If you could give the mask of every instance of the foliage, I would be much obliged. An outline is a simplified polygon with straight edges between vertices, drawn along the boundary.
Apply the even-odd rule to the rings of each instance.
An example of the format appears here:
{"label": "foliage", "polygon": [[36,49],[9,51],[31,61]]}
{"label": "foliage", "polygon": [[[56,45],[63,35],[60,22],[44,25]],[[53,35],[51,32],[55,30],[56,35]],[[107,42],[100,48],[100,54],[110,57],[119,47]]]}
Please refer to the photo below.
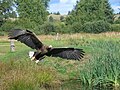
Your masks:
{"label": "foliage", "polygon": [[0,27],[5,21],[5,19],[12,18],[13,18],[17,17],[16,13],[13,9],[14,3],[13,5],[13,0],[1,0],[0,3]]}
{"label": "foliage", "polygon": [[[63,31],[64,29],[63,28],[66,26],[62,23],[61,22],[46,22],[38,28],[38,31],[37,30],[35,31],[37,34],[46,34],[47,35],[47,34],[51,34],[53,35],[57,33],[64,33],[64,31]],[[62,30],[63,29],[63,30]],[[36,31],[37,31],[37,32]]]}
{"label": "foliage", "polygon": [[59,10],[58,12],[57,12],[52,13],[56,15],[60,15],[60,14]]}
{"label": "foliage", "polygon": [[[84,33],[80,34],[76,34],[68,35],[70,34],[61,35],[61,40],[54,40],[55,36],[49,35],[40,35],[39,38],[44,41],[44,43],[49,45],[51,44],[56,47],[64,46],[82,48],[85,52],[85,56],[81,61],[65,60],[64,58],[64,60],[60,58],[48,57],[42,61],[37,64],[36,65],[33,61],[32,63],[28,57],[28,52],[32,50],[31,49],[25,45],[19,42],[15,42],[16,48],[15,46],[16,51],[14,52],[10,52],[9,49],[9,42],[7,38],[3,37],[3,39],[0,38],[0,67],[0,81],[2,81],[0,84],[0,88],[4,90],[28,90],[26,89],[33,90],[37,90],[42,88],[40,87],[49,87],[49,89],[53,89],[52,85],[53,87],[55,84],[55,90],[59,88],[56,84],[60,84],[60,85],[64,83],[64,81],[68,81],[71,80],[76,81],[76,79],[80,81],[81,82],[77,83],[76,88],[82,84],[80,83],[84,83],[85,87],[89,85],[89,86],[93,86],[92,89],[97,86],[99,89],[103,86],[113,87],[116,86],[116,87],[120,85],[120,56],[120,51],[119,47],[120,43],[119,33],[117,34],[109,32],[110,33],[94,34],[86,34]],[[68,90],[73,90],[74,88],[70,89]],[[88,88],[84,89],[87,90]]]}
{"label": "foliage", "polygon": [[[94,55],[92,55],[92,58],[86,63],[84,65],[82,69],[80,68],[79,67],[80,71],[80,78],[84,84],[92,85],[95,86],[99,87],[104,86],[110,86],[110,85],[114,87],[118,87],[120,84],[119,78],[120,72],[120,67],[119,67],[120,65],[119,60],[120,56],[119,55],[120,53],[119,46],[118,42],[108,41],[95,41],[91,43],[91,47],[93,47],[93,52],[95,51]],[[96,48],[100,49],[99,51],[95,50]]]}
{"label": "foliage", "polygon": [[108,4],[108,0],[98,0],[100,1],[94,0],[81,0],[78,2],[77,3],[75,7],[70,14],[66,19],[66,23],[67,25],[71,25],[75,23],[81,23],[83,25],[86,23],[93,22],[101,20],[106,21],[110,23],[111,23],[114,21],[112,20],[113,16],[113,10],[111,8],[109,2]]}
{"label": "foliage", "polygon": [[87,22],[83,24],[82,24],[79,22],[73,23],[72,25],[68,26],[70,30],[71,33],[77,33],[81,32],[92,33],[99,33],[108,31],[112,31],[111,30],[110,24],[105,21],[99,20],[100,21]]}
{"label": "foliage", "polygon": [[30,20],[30,22],[34,22],[38,25],[44,24],[42,23],[46,20],[47,16],[47,13],[46,8],[44,4],[44,1],[46,0],[41,1],[43,0],[37,0],[31,1],[27,0],[25,1],[21,0],[17,0],[16,2],[17,6],[17,11],[19,15],[20,18],[26,18]]}
{"label": "foliage", "polygon": [[120,24],[113,24],[111,25],[112,31],[115,31],[120,32]]}
{"label": "foliage", "polygon": [[49,22],[53,22],[54,20],[52,16],[49,17]]}
{"label": "foliage", "polygon": [[0,31],[5,31],[5,32],[13,28],[15,25],[14,21],[8,20],[1,26]]}
{"label": "foliage", "polygon": [[118,19],[113,22],[116,24],[120,24],[120,16],[117,18]]}
{"label": "foliage", "polygon": [[60,19],[62,23],[64,20],[64,16],[60,16]]}
{"label": "foliage", "polygon": [[[51,0],[36,0],[32,1],[26,0],[27,1],[21,0],[4,0],[2,1],[1,2],[2,7],[1,5],[0,9],[1,8],[3,9],[2,13],[4,16],[5,17],[1,16],[2,18],[0,22],[2,23],[0,28],[0,31],[7,31],[14,28],[29,29],[33,31],[38,30],[38,27],[42,24],[47,20],[47,15],[48,13],[46,9],[48,6],[48,2]],[[18,17],[19,18],[14,18],[13,16],[17,15],[16,14],[14,11],[13,13],[13,7],[16,8],[16,13],[17,11]],[[13,18],[9,19],[11,17]],[[4,25],[3,22],[4,22],[5,22]],[[16,20],[11,20],[14,19]],[[2,8],[3,7],[5,8]],[[4,18],[4,21],[3,20]]]}
{"label": "foliage", "polygon": [[12,29],[18,28],[25,29],[29,29],[33,31],[35,31],[35,27],[37,27],[35,22],[30,22],[30,20],[26,18],[22,19],[16,18],[14,21],[10,20],[8,20],[1,26],[0,31],[7,32]]}
{"label": "foliage", "polygon": [[96,21],[92,22],[88,22],[84,24],[82,30],[83,32],[92,33],[99,33],[108,31],[112,31],[111,30],[110,24],[104,21]]}

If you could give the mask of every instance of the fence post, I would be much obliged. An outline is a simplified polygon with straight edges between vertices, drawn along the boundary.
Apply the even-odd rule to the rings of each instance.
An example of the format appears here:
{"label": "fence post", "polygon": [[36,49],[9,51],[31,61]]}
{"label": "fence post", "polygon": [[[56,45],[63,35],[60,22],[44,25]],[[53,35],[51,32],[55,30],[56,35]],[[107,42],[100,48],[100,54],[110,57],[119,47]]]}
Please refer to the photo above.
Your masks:
{"label": "fence post", "polygon": [[56,38],[56,40],[59,40],[59,33],[57,33]]}
{"label": "fence post", "polygon": [[10,40],[10,51],[13,52],[15,51],[15,45],[13,40]]}

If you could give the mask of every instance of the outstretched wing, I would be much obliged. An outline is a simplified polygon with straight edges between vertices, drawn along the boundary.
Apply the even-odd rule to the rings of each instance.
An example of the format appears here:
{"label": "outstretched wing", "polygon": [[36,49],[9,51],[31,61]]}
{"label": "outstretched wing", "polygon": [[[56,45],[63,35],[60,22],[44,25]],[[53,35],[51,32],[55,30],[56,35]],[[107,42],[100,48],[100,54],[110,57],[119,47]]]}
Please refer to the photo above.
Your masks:
{"label": "outstretched wing", "polygon": [[69,48],[53,48],[45,55],[55,57],[60,57],[64,59],[68,59],[81,60],[79,59],[83,58],[85,52],[81,49]]}
{"label": "outstretched wing", "polygon": [[14,29],[16,30],[12,30],[9,34],[9,39],[14,39],[20,41],[20,42],[25,44],[33,49],[39,50],[37,49],[39,49],[43,46],[42,42],[38,41],[40,40],[35,36],[35,34],[28,30]]}

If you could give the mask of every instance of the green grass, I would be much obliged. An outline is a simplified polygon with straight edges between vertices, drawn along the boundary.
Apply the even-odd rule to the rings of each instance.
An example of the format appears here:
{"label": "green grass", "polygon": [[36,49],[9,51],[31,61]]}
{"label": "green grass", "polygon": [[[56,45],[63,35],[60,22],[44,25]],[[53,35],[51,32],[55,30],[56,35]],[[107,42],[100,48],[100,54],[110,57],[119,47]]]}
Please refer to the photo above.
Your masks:
{"label": "green grass", "polygon": [[4,89],[13,90],[37,90],[41,88],[41,87],[52,86],[60,85],[62,82],[60,81],[70,80],[74,80],[79,79],[83,85],[85,85],[94,87],[110,87],[108,86],[115,87],[119,87],[120,83],[120,48],[120,40],[119,36],[115,35],[105,36],[107,35],[88,34],[83,36],[79,35],[68,38],[63,37],[67,35],[63,35],[61,40],[57,41],[53,39],[49,40],[49,39],[42,40],[45,44],[50,45],[57,47],[65,46],[70,47],[82,48],[85,52],[85,57],[80,61],[67,60],[59,58],[50,57],[46,57],[44,60],[37,64],[35,64],[35,62],[30,61],[29,57],[28,56],[28,52],[32,50],[32,49],[19,42],[15,42],[15,52],[10,52],[9,41],[4,41],[0,40],[0,88]]}
{"label": "green grass", "polygon": [[120,49],[120,44],[119,40],[115,41],[109,40],[107,41],[98,41],[91,43],[91,47],[93,48],[92,52],[93,50],[92,56],[87,63],[84,63],[83,69],[79,68],[80,75],[78,76],[80,76],[80,80],[85,84],[95,86],[104,86],[119,87],[120,85],[120,51],[119,47]]}

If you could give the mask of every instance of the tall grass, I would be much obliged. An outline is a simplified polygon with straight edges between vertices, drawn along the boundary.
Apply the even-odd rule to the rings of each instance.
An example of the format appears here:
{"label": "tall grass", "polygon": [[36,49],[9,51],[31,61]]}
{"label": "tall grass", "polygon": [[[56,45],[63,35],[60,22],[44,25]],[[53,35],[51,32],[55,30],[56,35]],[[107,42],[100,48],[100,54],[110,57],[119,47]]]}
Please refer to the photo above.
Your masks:
{"label": "tall grass", "polygon": [[74,80],[78,79],[85,85],[89,86],[104,87],[102,86],[119,87],[120,85],[120,41],[119,37],[120,38],[119,34],[110,34],[104,33],[106,34],[82,34],[66,35],[62,35],[60,40],[58,41],[55,40],[55,36],[40,36],[40,40],[41,38],[44,43],[48,45],[52,44],[53,46],[58,47],[62,46],[82,48],[85,52],[85,57],[80,61],[67,60],[59,58],[49,57],[47,57],[42,61],[36,65],[34,62],[31,62],[28,56],[28,52],[32,50],[26,46],[25,45],[18,42],[15,42],[16,48],[15,46],[16,51],[12,53],[10,52],[9,47],[9,43],[10,42],[5,39],[2,41],[1,39],[0,46],[0,89],[7,90],[37,90],[41,88],[42,87],[50,86],[54,86],[58,85],[62,83],[61,81],[70,80]]}
{"label": "tall grass", "polygon": [[0,88],[3,90],[33,90],[37,89],[38,90],[40,87],[48,85],[51,86],[49,85],[53,86],[52,85],[54,86],[53,81],[57,81],[57,78],[55,70],[51,68],[39,66],[35,64],[32,62],[21,61],[17,61],[13,60],[13,61],[4,62],[0,62]]}
{"label": "tall grass", "polygon": [[110,86],[119,87],[120,85],[120,42],[118,41],[95,41],[91,43],[91,48],[93,48],[93,54],[91,54],[92,56],[93,57],[89,59],[88,62],[84,63],[83,69],[79,68],[79,73],[80,73],[79,77],[81,81],[85,84],[91,85],[94,86],[100,86],[98,87],[105,86]]}

